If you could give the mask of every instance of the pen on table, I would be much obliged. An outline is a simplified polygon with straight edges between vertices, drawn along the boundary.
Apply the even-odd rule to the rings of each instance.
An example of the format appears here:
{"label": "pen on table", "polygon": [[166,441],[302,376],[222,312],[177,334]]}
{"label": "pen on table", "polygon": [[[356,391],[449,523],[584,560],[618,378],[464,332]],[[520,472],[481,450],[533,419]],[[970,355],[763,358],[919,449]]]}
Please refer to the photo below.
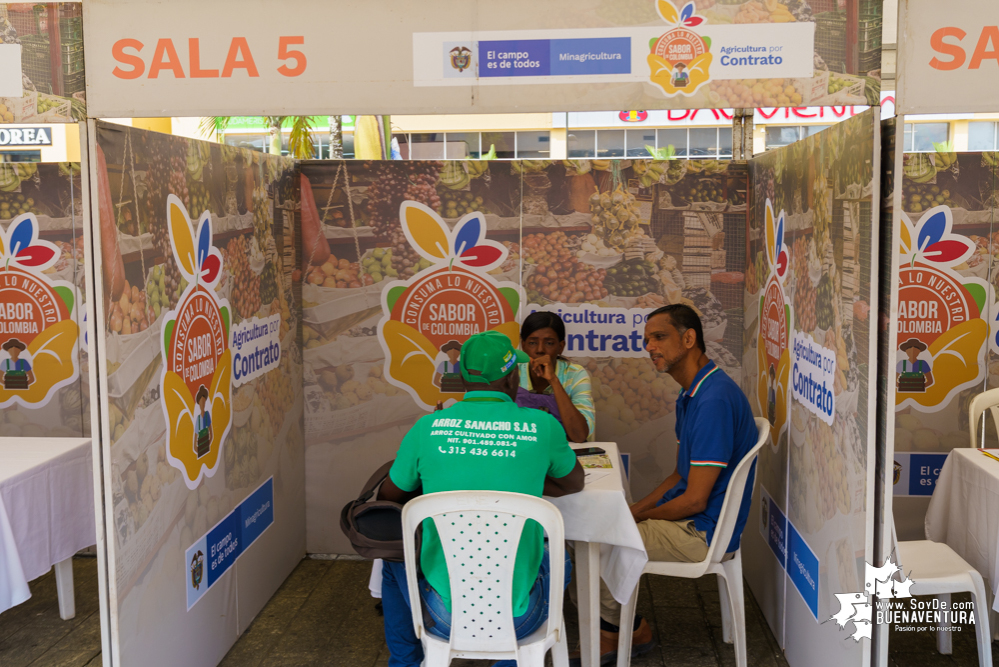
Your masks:
{"label": "pen on table", "polygon": [[999,457],[996,456],[983,449],[979,449],[980,452],[986,456],[993,459],[997,461],[999,461]]}

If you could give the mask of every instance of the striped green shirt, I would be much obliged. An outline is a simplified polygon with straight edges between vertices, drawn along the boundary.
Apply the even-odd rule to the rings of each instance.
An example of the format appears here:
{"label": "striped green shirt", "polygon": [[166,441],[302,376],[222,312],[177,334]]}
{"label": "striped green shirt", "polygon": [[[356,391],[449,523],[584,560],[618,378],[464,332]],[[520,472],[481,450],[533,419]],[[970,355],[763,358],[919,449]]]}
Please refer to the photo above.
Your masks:
{"label": "striped green shirt", "polygon": [[[559,359],[557,362],[556,375],[577,410],[582,414],[586,421],[589,433],[587,441],[595,441],[595,412],[591,389],[591,379],[585,368],[578,364]],[[520,386],[532,392],[533,388],[530,377],[529,364],[520,364]],[[550,395],[554,392],[550,385],[542,393]]]}

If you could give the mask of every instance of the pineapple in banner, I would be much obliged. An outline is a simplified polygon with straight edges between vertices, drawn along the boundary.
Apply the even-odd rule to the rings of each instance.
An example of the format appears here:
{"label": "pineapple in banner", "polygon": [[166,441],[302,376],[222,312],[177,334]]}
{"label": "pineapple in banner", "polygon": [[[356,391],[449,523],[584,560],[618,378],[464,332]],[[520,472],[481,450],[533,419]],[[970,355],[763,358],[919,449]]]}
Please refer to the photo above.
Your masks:
{"label": "pineapple in banner", "polygon": [[786,297],[784,283],[787,276],[790,260],[789,250],[784,243],[785,228],[785,216],[783,210],[775,220],[772,202],[767,198],[766,209],[765,240],[769,271],[760,302],[759,333],[757,345],[759,375],[757,393],[759,408],[771,425],[771,445],[776,449],[782,436],[786,430],[790,409],[791,390],[790,381],[790,338],[793,320],[792,308]]}

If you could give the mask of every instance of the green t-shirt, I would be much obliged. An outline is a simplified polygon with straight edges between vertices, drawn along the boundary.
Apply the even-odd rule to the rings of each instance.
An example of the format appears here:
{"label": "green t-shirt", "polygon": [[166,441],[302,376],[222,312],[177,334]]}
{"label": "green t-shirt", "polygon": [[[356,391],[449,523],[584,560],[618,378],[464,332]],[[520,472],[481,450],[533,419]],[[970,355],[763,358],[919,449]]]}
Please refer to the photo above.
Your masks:
{"label": "green t-shirt", "polygon": [[[390,475],[394,484],[404,491],[412,491],[421,484],[424,493],[464,490],[516,492],[541,497],[546,475],[556,478],[567,476],[575,466],[575,453],[569,448],[564,430],[555,418],[544,412],[519,407],[505,394],[488,391],[466,392],[464,400],[446,409],[422,417],[404,437]],[[530,592],[537,576],[543,552],[543,529],[532,520],[524,527],[516,558],[513,581],[513,612],[518,617],[526,612]],[[444,554],[435,525],[428,519],[424,524],[421,564],[426,580],[441,596],[447,608],[451,610],[450,587]]]}

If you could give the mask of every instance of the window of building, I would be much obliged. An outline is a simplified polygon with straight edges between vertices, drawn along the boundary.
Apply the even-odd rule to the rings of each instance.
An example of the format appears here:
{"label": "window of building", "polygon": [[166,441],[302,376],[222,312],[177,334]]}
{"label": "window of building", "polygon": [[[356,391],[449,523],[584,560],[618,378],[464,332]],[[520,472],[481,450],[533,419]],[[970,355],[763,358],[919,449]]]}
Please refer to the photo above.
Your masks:
{"label": "window of building", "polygon": [[624,157],[625,151],[625,130],[599,130],[597,133],[597,157],[601,159],[619,158]]}
{"label": "window of building", "polygon": [[550,148],[550,133],[546,131],[521,131],[516,133],[516,152],[518,159],[548,159],[551,153]]}
{"label": "window of building", "polygon": [[495,147],[496,159],[516,159],[516,132],[481,132],[481,144],[483,153],[489,153],[492,148]]}
{"label": "window of building", "polygon": [[456,133],[448,132],[445,134],[446,140],[446,148],[445,155],[447,159],[463,159],[470,158],[475,159],[479,158],[481,154],[480,143],[480,134],[476,132]]}
{"label": "window of building", "polygon": [[409,142],[410,146],[410,159],[417,160],[442,160],[445,156],[445,148],[444,133],[411,133]]}
{"label": "window of building", "polygon": [[626,130],[626,155],[633,158],[646,159],[650,158],[651,156],[647,147],[656,148],[656,129],[648,128],[650,129]]}
{"label": "window of building", "polygon": [[766,126],[765,133],[765,144],[766,150],[787,146],[800,140],[817,134],[829,127],[829,125],[809,125],[805,126]]}
{"label": "window of building", "polygon": [[993,151],[997,149],[997,128],[999,128],[999,124],[992,122],[970,122],[968,128],[968,147],[969,151]]}
{"label": "window of building", "polygon": [[936,152],[934,144],[946,143],[949,138],[949,123],[906,123],[904,131],[904,151],[911,152]]}
{"label": "window of building", "polygon": [[12,163],[19,162],[41,162],[41,151],[37,150],[13,150],[11,151],[0,151],[0,162]]}
{"label": "window of building", "polygon": [[657,148],[661,149],[673,145],[675,157],[688,157],[687,144],[687,137],[688,133],[687,129],[673,128],[657,130]]}
{"label": "window of building", "polygon": [[570,130],[567,134],[567,157],[571,159],[580,158],[593,158],[596,154],[596,132],[593,130]]}

